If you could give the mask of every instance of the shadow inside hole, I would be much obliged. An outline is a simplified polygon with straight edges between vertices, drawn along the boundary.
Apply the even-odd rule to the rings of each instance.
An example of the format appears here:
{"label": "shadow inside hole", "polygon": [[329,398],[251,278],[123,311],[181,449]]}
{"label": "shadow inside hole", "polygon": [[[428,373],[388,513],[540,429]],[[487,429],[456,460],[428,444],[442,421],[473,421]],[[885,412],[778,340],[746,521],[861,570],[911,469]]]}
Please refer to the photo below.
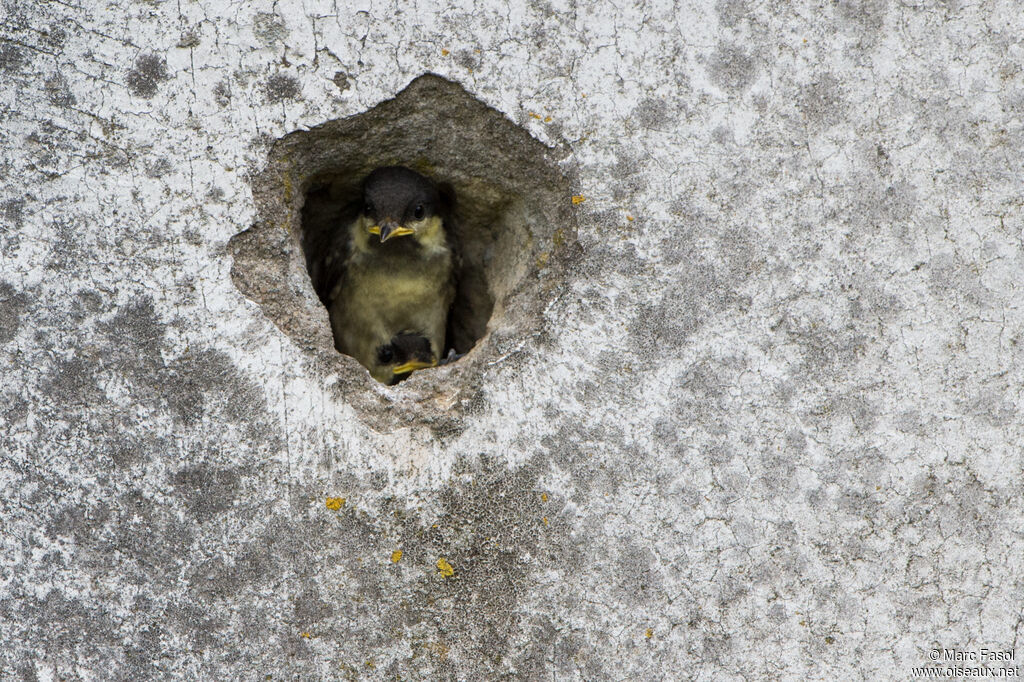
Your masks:
{"label": "shadow inside hole", "polygon": [[[460,355],[469,352],[484,335],[494,307],[494,298],[490,274],[492,270],[497,274],[507,266],[495,255],[500,233],[510,230],[517,232],[509,223],[510,209],[516,202],[492,189],[485,197],[477,196],[471,189],[455,186],[456,208],[453,221],[445,227],[451,231],[458,255],[455,266],[456,294],[448,316],[447,332],[442,357],[446,357],[451,350]],[[325,264],[338,238],[346,238],[349,217],[356,212],[350,207],[362,205],[361,187],[363,178],[352,172],[324,172],[311,178],[302,211],[302,243],[308,269],[320,301],[331,311],[331,295],[337,279],[324,276],[328,269]]]}

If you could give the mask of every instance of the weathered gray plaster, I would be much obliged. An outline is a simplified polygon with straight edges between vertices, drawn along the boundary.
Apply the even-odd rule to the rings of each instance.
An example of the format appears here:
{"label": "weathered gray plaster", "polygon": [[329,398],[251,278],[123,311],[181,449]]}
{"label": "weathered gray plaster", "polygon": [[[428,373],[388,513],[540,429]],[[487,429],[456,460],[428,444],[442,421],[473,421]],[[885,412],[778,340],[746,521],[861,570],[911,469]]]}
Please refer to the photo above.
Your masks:
{"label": "weathered gray plaster", "polygon": [[[0,679],[909,679],[935,646],[968,651],[1016,648],[1024,612],[1024,431],[1021,418],[1024,351],[1022,201],[1024,86],[1024,19],[1015,0],[629,3],[484,1],[462,3],[216,2],[1,0],[0,34]],[[480,348],[491,359],[448,371],[473,385],[455,430],[416,421],[416,404],[439,410],[427,373],[391,389],[340,381],[342,359],[324,362],[280,329],[232,280],[229,241],[258,220],[251,181],[265,171],[272,142],[290,132],[364,112],[428,71],[456,82],[550,147],[584,202],[574,207],[582,254],[542,306],[536,333]],[[409,418],[368,417],[352,390]],[[316,301],[307,280],[288,275],[295,300]]]}

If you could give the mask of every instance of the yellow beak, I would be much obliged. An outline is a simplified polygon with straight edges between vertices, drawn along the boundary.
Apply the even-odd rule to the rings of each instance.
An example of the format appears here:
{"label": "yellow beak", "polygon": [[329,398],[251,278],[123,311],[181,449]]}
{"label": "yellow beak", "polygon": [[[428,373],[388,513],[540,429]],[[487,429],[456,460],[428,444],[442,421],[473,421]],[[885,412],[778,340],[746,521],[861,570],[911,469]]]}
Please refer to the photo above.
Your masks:
{"label": "yellow beak", "polygon": [[393,374],[397,375],[406,374],[416,370],[434,367],[438,364],[436,361],[427,362],[421,361],[413,360],[397,366],[393,369]]}
{"label": "yellow beak", "polygon": [[385,224],[383,232],[381,225],[374,225],[368,228],[369,233],[376,235],[380,235],[382,243],[393,237],[414,234],[414,230],[400,225],[393,225]]}

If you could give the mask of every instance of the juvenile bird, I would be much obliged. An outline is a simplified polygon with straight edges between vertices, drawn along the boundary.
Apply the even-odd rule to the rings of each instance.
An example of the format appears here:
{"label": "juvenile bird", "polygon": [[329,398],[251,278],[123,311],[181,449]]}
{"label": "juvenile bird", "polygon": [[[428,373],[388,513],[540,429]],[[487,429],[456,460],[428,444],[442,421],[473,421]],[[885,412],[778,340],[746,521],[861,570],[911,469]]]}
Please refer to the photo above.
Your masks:
{"label": "juvenile bird", "polygon": [[400,332],[391,339],[389,343],[379,346],[376,351],[373,365],[367,368],[372,376],[380,382],[390,385],[396,384],[409,376],[415,370],[437,366],[438,360],[431,347],[430,341],[422,333]]}
{"label": "juvenile bird", "polygon": [[[357,359],[379,381],[389,384],[413,370],[438,364],[444,349],[448,314],[455,294],[455,254],[452,240],[451,217],[454,206],[454,193],[448,186],[439,187],[422,175],[404,167],[393,166],[376,169],[364,179],[361,201],[346,214],[325,265],[327,276],[335,280],[328,296],[328,306],[337,349]],[[384,359],[390,353],[399,361]]]}

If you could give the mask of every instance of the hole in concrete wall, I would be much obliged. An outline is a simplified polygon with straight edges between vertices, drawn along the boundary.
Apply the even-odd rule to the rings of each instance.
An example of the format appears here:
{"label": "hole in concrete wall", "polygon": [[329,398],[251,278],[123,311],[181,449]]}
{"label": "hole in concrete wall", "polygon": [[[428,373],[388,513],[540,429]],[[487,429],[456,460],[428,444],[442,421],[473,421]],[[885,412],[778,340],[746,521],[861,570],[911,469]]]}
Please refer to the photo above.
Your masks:
{"label": "hole in concrete wall", "polygon": [[[577,248],[569,182],[557,166],[556,151],[547,148],[502,115],[469,95],[461,86],[436,76],[425,74],[399,94],[364,113],[285,136],[273,144],[266,169],[254,178],[253,189],[260,217],[253,227],[231,239],[233,281],[244,294],[260,303],[269,318],[317,359],[316,365],[337,376],[337,389],[349,403],[380,415],[383,401],[389,414],[400,413],[429,421],[432,414],[450,420],[455,408],[472,403],[482,373],[513,346],[540,330],[543,309],[554,287],[565,277],[565,267]],[[447,347],[466,354],[461,360],[438,368],[418,371],[397,389],[367,390],[377,385],[358,363],[336,352],[327,314],[328,290],[322,283],[316,292],[310,276],[321,263],[347,206],[360,196],[362,180],[376,167],[402,165],[438,182],[449,183],[456,194],[455,236],[462,257]]]}

